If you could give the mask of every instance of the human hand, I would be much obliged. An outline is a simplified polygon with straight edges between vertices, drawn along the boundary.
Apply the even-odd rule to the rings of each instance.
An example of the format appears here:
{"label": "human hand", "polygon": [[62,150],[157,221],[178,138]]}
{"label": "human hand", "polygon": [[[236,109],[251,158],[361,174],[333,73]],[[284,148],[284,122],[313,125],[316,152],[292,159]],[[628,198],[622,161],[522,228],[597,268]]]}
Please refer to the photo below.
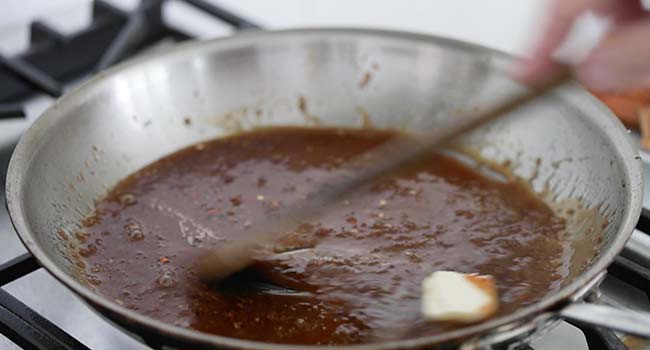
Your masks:
{"label": "human hand", "polygon": [[621,91],[645,86],[650,88],[650,13],[644,10],[640,0],[552,0],[544,25],[541,38],[536,42],[531,53],[531,59],[522,63],[517,67],[515,75],[522,81],[529,83],[541,81],[555,72],[559,66],[552,60],[552,55],[566,38],[577,18],[588,10],[608,18],[613,22],[609,32],[602,42],[580,63],[574,67],[576,76],[587,88],[600,92]]}

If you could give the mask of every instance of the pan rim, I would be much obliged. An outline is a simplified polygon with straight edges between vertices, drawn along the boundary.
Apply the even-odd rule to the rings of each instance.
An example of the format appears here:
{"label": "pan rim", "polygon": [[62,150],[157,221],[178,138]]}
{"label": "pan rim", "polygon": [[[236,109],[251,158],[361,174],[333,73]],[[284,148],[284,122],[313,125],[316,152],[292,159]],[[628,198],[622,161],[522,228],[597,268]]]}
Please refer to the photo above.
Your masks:
{"label": "pan rim", "polygon": [[378,343],[343,346],[322,346],[277,344],[239,339],[204,333],[167,324],[123,307],[82,284],[66,273],[51,259],[33,238],[32,230],[27,222],[21,198],[22,188],[27,185],[22,175],[28,168],[32,152],[37,149],[39,136],[65,117],[66,113],[57,113],[56,110],[77,100],[82,100],[102,87],[102,82],[124,72],[155,61],[159,62],[170,59],[177,55],[215,50],[244,42],[257,42],[290,35],[322,35],[374,37],[405,40],[411,42],[488,53],[513,60],[512,55],[478,45],[444,37],[400,31],[377,29],[343,28],[302,28],[285,30],[244,32],[228,37],[183,43],[164,53],[149,54],[118,65],[90,79],[56,101],[32,124],[19,140],[9,164],[6,183],[6,203],[10,218],[19,237],[32,256],[52,275],[67,287],[87,301],[95,308],[99,307],[121,318],[148,330],[155,331],[188,343],[235,349],[267,349],[276,350],[323,349],[354,350],[419,348],[485,334],[499,327],[535,317],[570,299],[607,267],[623,248],[633,231],[641,211],[642,196],[641,163],[638,151],[627,138],[624,127],[602,103],[581,88],[576,89],[592,110],[603,116],[598,117],[621,161],[624,180],[628,187],[629,194],[626,204],[627,210],[614,240],[588,270],[553,295],[506,316],[457,330],[436,335],[411,339]]}

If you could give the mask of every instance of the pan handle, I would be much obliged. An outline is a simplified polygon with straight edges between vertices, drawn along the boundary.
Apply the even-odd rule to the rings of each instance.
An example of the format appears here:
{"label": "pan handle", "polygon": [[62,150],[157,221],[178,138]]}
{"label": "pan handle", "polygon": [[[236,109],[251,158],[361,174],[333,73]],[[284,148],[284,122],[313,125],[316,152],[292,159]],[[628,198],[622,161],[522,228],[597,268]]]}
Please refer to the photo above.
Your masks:
{"label": "pan handle", "polygon": [[600,304],[584,303],[574,303],[568,305],[559,311],[559,316],[569,320],[590,325],[606,327],[611,329],[620,331],[625,333],[650,339],[650,313],[628,310],[624,310],[610,306]]}

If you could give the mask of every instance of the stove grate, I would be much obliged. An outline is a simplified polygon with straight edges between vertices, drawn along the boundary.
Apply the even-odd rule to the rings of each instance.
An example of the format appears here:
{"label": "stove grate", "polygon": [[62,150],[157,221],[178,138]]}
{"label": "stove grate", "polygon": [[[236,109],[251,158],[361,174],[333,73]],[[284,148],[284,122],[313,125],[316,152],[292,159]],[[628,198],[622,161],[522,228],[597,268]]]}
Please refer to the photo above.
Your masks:
{"label": "stove grate", "polygon": [[[4,290],[0,288],[0,332],[5,336],[23,349],[54,350],[83,350],[88,348],[54,324],[33,310]],[[40,267],[29,254],[24,254],[0,265],[0,287],[36,270]]]}
{"label": "stove grate", "polygon": [[628,348],[618,336],[611,330],[600,327],[582,327],[578,326],[584,334],[588,346],[590,350],[628,350]]}
{"label": "stove grate", "polygon": [[19,104],[11,103],[0,103],[0,120],[5,119],[15,118],[19,118],[24,117],[23,107]]}
{"label": "stove grate", "polygon": [[0,289],[0,332],[17,345],[26,350],[36,349],[39,350],[90,350],[88,348],[73,337],[33,310],[4,290]]}
{"label": "stove grate", "polygon": [[[30,50],[14,57],[0,57],[0,101],[0,119],[21,117],[24,113],[22,108],[14,101],[24,100],[36,93],[45,93],[54,97],[61,96],[65,82],[104,69],[121,60],[162,39],[185,40],[192,37],[188,34],[167,25],[162,19],[161,8],[165,0],[142,0],[134,11],[125,12],[104,1],[96,0],[93,4],[91,24],[83,30],[70,35],[64,35],[41,22],[33,22],[30,28]],[[260,28],[258,25],[218,6],[202,0],[182,0],[187,3],[238,29]]]}

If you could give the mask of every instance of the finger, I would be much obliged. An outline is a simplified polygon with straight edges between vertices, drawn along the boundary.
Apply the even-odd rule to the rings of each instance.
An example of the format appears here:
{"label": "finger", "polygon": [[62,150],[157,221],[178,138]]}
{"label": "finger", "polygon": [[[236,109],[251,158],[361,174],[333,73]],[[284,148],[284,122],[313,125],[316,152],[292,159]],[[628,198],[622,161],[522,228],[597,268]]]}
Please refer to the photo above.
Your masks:
{"label": "finger", "polygon": [[621,1],[617,0],[612,0],[610,1],[606,1],[593,10],[602,15],[609,16],[616,23],[628,23],[637,20],[646,16],[647,12],[643,7],[641,0],[625,0]]}
{"label": "finger", "polygon": [[515,77],[522,81],[529,83],[540,81],[545,77],[550,76],[559,67],[551,59],[552,55],[558,47],[566,38],[577,18],[587,10],[612,19],[615,23],[619,23],[633,20],[643,16],[644,12],[639,0],[579,0],[575,1],[559,0],[553,0],[547,15],[541,38],[536,42],[531,54],[531,59],[520,64],[515,70]]}
{"label": "finger", "polygon": [[650,18],[627,25],[619,27],[604,40],[576,70],[577,78],[590,89],[598,91],[612,91],[644,86],[650,86],[650,46],[647,41],[650,36]]}
{"label": "finger", "polygon": [[517,66],[514,73],[516,78],[527,83],[531,83],[539,81],[546,76],[556,68],[550,58],[555,49],[564,40],[577,16],[586,10],[594,0],[579,0],[575,1],[559,0],[553,0],[544,18],[544,22],[542,25],[542,34],[538,40],[536,40],[530,55],[530,59]]}

